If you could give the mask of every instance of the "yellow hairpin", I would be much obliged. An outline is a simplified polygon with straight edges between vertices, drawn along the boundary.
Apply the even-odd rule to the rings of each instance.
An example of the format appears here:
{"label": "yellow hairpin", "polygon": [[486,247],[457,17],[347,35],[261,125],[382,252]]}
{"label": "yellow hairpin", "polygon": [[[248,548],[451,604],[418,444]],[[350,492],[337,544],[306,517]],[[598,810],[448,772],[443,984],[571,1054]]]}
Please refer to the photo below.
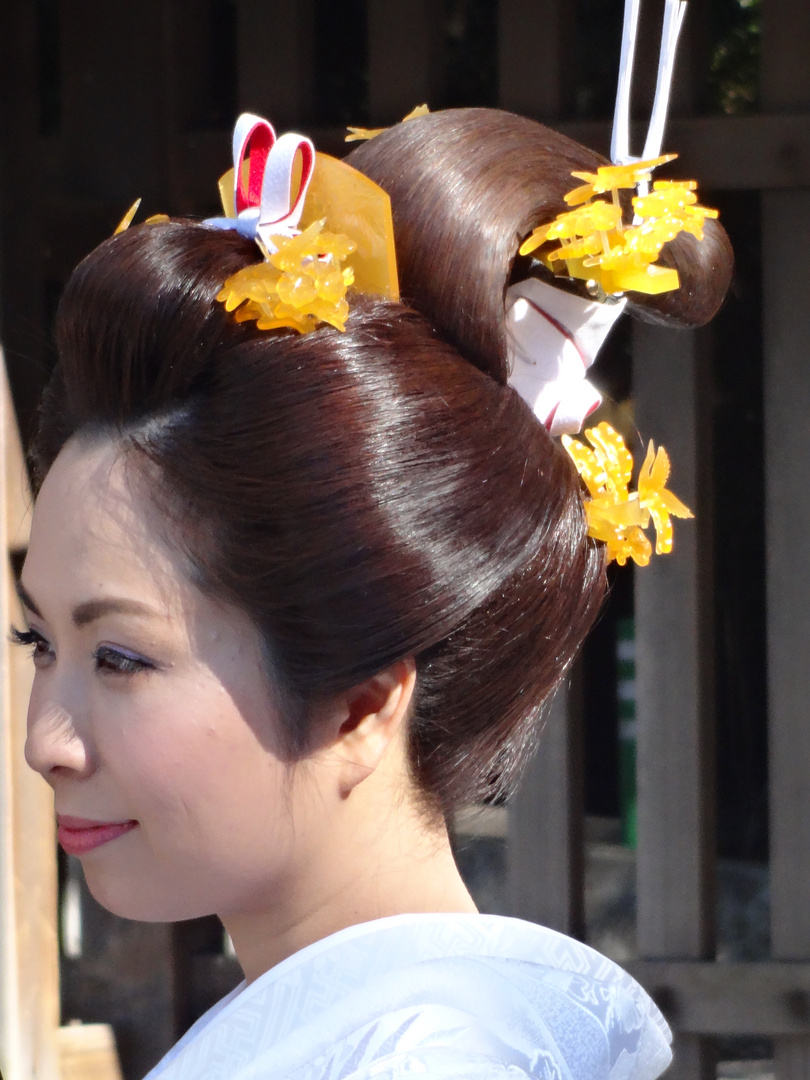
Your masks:
{"label": "yellow hairpin", "polygon": [[[632,225],[624,225],[618,192],[648,183],[654,168],[674,159],[677,155],[664,156],[633,164],[600,167],[596,173],[576,172],[572,176],[587,182],[567,193],[564,201],[574,208],[562,213],[553,221],[535,229],[519,248],[520,255],[529,254],[547,243],[559,241],[559,246],[541,252],[539,257],[550,269],[573,278],[595,281],[607,296],[630,291],[654,294],[675,290],[680,286],[677,270],[659,265],[656,261],[663,246],[684,230],[702,240],[705,218],[717,218],[718,211],[698,205],[695,182],[658,181],[653,183],[652,192],[634,197],[632,203],[635,216]],[[610,199],[599,198],[609,193]]]}
{"label": "yellow hairpin", "polygon": [[616,560],[622,566],[631,557],[639,566],[647,566],[652,553],[652,546],[644,531],[652,521],[656,536],[656,554],[671,552],[673,536],[671,517],[690,518],[694,515],[666,486],[670,471],[669,457],[663,446],[656,451],[651,440],[639,476],[636,492],[629,491],[634,459],[621,436],[605,421],[584,433],[591,447],[564,434],[562,441],[590,495],[584,502],[589,535],[606,544],[608,561]]}

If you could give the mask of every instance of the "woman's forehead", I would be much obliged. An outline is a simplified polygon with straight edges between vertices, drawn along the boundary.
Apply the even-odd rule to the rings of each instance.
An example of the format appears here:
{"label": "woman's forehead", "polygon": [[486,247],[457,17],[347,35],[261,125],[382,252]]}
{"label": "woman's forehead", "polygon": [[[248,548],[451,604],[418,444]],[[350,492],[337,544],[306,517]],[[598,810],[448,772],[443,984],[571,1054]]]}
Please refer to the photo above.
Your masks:
{"label": "woman's forehead", "polygon": [[30,543],[23,573],[23,584],[34,597],[44,589],[50,595],[66,596],[70,593],[103,593],[110,590],[146,592],[152,599],[170,603],[179,588],[189,584],[181,556],[165,540],[156,511],[121,448],[117,443],[73,439],[63,448],[42,484],[34,510]]}

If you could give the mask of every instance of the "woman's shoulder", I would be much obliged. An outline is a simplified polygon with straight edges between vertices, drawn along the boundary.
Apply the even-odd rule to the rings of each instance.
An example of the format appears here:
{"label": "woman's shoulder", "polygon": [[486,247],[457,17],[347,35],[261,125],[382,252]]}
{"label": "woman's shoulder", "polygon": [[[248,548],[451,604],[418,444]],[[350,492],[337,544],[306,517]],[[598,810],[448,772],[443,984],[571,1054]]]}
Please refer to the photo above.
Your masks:
{"label": "woman's shoulder", "polygon": [[416,1075],[431,1077],[539,1078],[552,1080],[652,1080],[670,1063],[669,1029],[647,994],[617,965],[581,943],[533,924],[494,916],[418,915],[394,917],[343,930],[289,958],[230,1000],[177,1047],[162,1072],[162,1080],[226,1080],[282,1077],[286,1080],[355,1080]]}

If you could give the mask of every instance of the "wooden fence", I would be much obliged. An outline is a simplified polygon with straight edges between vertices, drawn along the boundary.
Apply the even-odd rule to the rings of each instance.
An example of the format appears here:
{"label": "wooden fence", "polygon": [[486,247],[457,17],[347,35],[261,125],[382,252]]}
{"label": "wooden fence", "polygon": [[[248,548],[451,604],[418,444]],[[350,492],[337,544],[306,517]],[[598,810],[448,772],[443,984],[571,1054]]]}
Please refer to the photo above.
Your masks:
{"label": "wooden fence", "polygon": [[[810,1077],[810,662],[810,577],[803,563],[810,522],[807,474],[810,418],[810,310],[804,261],[810,246],[810,5],[804,0],[762,0],[761,113],[737,117],[702,115],[708,0],[691,0],[676,111],[666,144],[680,151],[682,170],[715,191],[761,192],[766,479],[767,639],[770,787],[771,959],[757,964],[720,963],[716,958],[712,552],[715,501],[710,472],[712,330],[677,334],[645,325],[632,331],[636,424],[665,443],[677,464],[677,491],[698,513],[696,525],[679,530],[675,554],[639,575],[636,590],[638,758],[638,977],[660,1001],[676,1031],[675,1076],[696,1080],[713,1072],[713,1037],[740,1033],[774,1037],[778,1080]],[[0,253],[2,334],[17,412],[25,433],[49,365],[48,314],[70,267],[109,231],[136,194],[144,196],[146,212],[205,212],[212,208],[212,180],[227,166],[229,117],[218,116],[210,85],[214,74],[231,93],[233,109],[248,108],[311,133],[321,148],[340,152],[340,134],[317,116],[319,73],[331,55],[312,29],[328,7],[309,0],[208,0],[42,0],[0,6]],[[126,1075],[134,1080],[239,975],[214,919],[168,927],[122,923],[104,914],[75,883],[75,867],[62,866],[62,1018],[112,1023]],[[57,1077],[58,1039],[56,1032],[55,865],[42,790],[25,778],[19,753],[25,679],[1,648],[0,747],[0,1067],[6,1080]],[[541,753],[508,815],[509,888],[513,912],[575,934],[583,934],[582,730],[574,690],[558,698]],[[570,0],[495,0],[499,104],[554,123],[599,150],[609,143],[608,122],[570,122],[575,6]],[[369,122],[391,123],[421,101],[443,101],[441,31],[432,0],[371,0],[342,7],[364,17]],[[23,544],[21,464],[2,395],[2,542],[11,558]],[[69,919],[77,903],[84,919],[81,956],[71,956]],[[3,620],[13,607],[8,565],[0,577]],[[213,64],[220,47],[232,63]]]}

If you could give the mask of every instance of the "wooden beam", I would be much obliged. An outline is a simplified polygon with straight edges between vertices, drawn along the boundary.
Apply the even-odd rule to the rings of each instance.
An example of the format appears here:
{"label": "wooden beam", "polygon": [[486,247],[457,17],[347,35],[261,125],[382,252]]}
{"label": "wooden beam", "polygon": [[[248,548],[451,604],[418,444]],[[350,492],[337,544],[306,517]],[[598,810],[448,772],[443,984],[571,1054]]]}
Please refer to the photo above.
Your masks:
{"label": "wooden beam", "polygon": [[651,962],[637,961],[626,965],[631,974],[647,989],[665,1013],[668,1020],[679,1033],[728,1036],[733,1035],[810,1036],[810,964],[785,962],[737,963],[707,962]]}
{"label": "wooden beam", "polygon": [[[677,149],[680,158],[668,167],[668,175],[698,178],[703,190],[778,190],[810,187],[810,113],[781,116],[762,115],[746,117],[706,117],[675,120],[669,125],[666,146]],[[178,167],[181,171],[179,182],[190,204],[208,205],[211,201],[212,177],[218,176],[227,165],[230,155],[230,131],[215,131],[179,135]],[[554,125],[562,132],[603,153],[608,154],[611,128],[608,122],[561,122]],[[351,147],[344,143],[345,128],[303,125],[304,133],[312,137],[319,149],[342,157]],[[54,199],[46,203],[46,212],[51,205],[63,215],[68,208],[76,229],[76,215],[98,212],[94,205],[63,199],[59,204]],[[405,112],[392,104],[380,122],[398,120]],[[407,100],[412,103],[420,94],[409,91]],[[643,137],[640,129],[633,135],[636,143]]]}
{"label": "wooden beam", "polygon": [[518,792],[508,807],[507,888],[510,914],[544,925],[579,938],[584,937],[584,880],[581,730],[578,685],[576,678],[572,688],[562,687],[554,699],[541,737],[539,750],[529,767]]}
{"label": "wooden beam", "polygon": [[[669,167],[667,175],[697,178],[704,189],[729,190],[769,190],[810,186],[810,116],[802,112],[788,115],[720,116],[673,119],[667,127],[664,150],[678,152],[679,160]],[[610,122],[583,122],[556,124],[562,132],[608,156],[611,128]],[[638,145],[643,136],[643,130],[633,126],[633,145]]]}

